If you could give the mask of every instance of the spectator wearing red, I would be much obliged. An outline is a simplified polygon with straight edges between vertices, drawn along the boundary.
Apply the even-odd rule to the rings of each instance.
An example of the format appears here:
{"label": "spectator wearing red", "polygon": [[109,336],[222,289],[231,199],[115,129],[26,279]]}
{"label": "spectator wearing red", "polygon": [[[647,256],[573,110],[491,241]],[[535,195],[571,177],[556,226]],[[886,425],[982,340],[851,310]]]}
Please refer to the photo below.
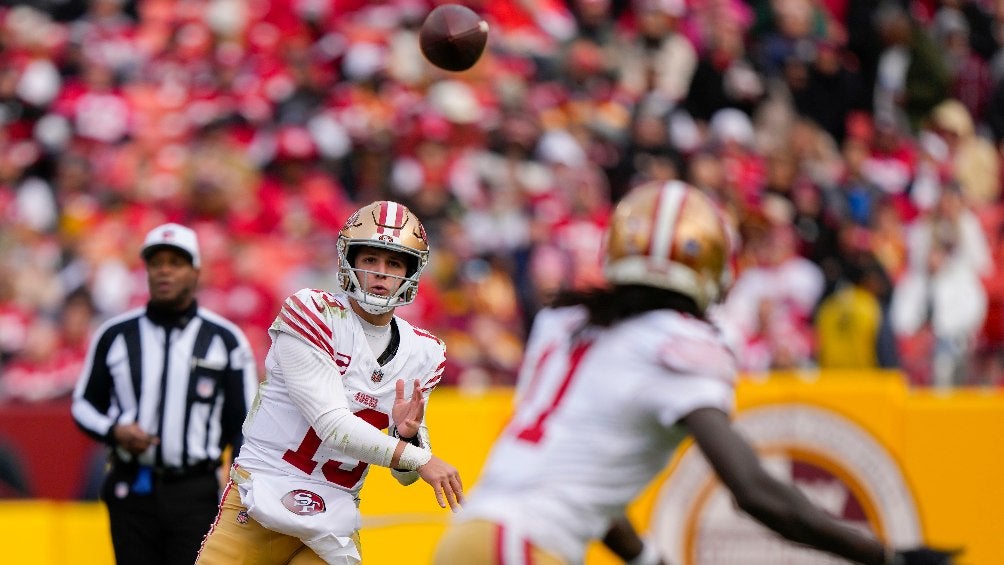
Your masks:
{"label": "spectator wearing red", "polygon": [[67,397],[71,394],[83,363],[84,357],[77,350],[64,347],[61,343],[59,329],[54,321],[45,317],[37,317],[29,328],[23,350],[3,368],[0,384],[0,397],[9,401],[24,402],[41,402]]}
{"label": "spectator wearing red", "polygon": [[57,321],[44,316],[35,317],[27,331],[24,347],[7,366],[0,365],[0,396],[9,400],[25,402],[39,402],[67,397],[72,391],[86,357],[90,338],[95,325],[95,309],[86,288],[79,288],[68,295],[61,306]]}
{"label": "spectator wearing red", "polygon": [[258,188],[254,207],[240,212],[233,220],[233,224],[240,232],[261,235],[273,235],[282,234],[295,240],[304,238],[315,231],[336,234],[341,227],[343,218],[348,217],[354,210],[354,206],[346,193],[331,175],[321,169],[316,160],[316,147],[310,133],[304,127],[289,126],[279,128],[274,137],[274,155],[266,169],[261,183]]}
{"label": "spectator wearing red", "polygon": [[888,198],[892,199],[904,221],[911,221],[919,212],[911,199],[908,191],[917,173],[920,158],[916,142],[895,120],[892,115],[877,115],[869,133],[869,154],[861,165],[861,172],[864,179],[878,186]]}
{"label": "spectator wearing red", "polygon": [[20,296],[15,284],[15,279],[12,265],[0,264],[0,369],[11,359],[25,348],[29,329],[32,325],[36,314],[33,309],[19,300]]}
{"label": "spectator wearing red", "polygon": [[709,124],[708,135],[708,147],[722,160],[726,182],[730,190],[734,191],[736,198],[746,209],[753,210],[759,209],[767,179],[766,159],[757,150],[753,124],[748,115],[736,108],[725,108],[715,112]]}
{"label": "spectator wearing red", "polygon": [[824,275],[817,265],[797,254],[793,230],[789,224],[762,217],[756,223],[748,222],[740,228],[743,233],[745,244],[741,266],[734,285],[718,313],[728,331],[733,332],[740,352],[738,356],[744,369],[751,371],[806,368],[815,364],[815,330],[812,324],[812,315],[824,289]]}

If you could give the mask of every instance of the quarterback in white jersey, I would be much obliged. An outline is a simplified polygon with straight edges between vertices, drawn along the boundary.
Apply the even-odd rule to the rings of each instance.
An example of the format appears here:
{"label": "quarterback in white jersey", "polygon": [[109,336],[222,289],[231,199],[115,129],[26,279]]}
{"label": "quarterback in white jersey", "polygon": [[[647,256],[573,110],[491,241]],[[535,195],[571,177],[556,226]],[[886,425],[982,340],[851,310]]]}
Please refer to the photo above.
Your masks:
{"label": "quarterback in white jersey", "polygon": [[201,550],[198,563],[206,565],[242,563],[248,565],[327,563],[351,564],[360,562],[358,496],[371,465],[390,467],[398,481],[407,486],[420,478],[432,485],[440,505],[458,509],[463,499],[463,489],[457,469],[432,455],[424,419],[426,399],[442,377],[445,366],[445,346],[438,338],[392,314],[397,306],[414,301],[419,277],[428,259],[428,246],[422,225],[405,206],[382,200],[358,210],[346,223],[339,236],[341,293],[304,289],[287,298],[269,331],[272,343],[266,358],[266,377],[244,424],[244,445],[235,460],[219,514]]}
{"label": "quarterback in white jersey", "polygon": [[[312,481],[336,485],[357,496],[370,466],[347,454],[340,443],[322,442],[320,437],[329,437],[335,423],[329,422],[331,401],[341,395],[346,399],[349,411],[376,430],[392,427],[390,419],[398,382],[411,387],[416,378],[424,401],[441,378],[445,364],[445,348],[439,339],[399,318],[393,318],[391,329],[397,353],[382,365],[369,345],[361,319],[351,311],[348,297],[317,290],[301,290],[287,299],[269,331],[275,344],[265,359],[268,381],[261,387],[244,426],[246,446],[235,461],[239,467],[252,473],[290,474],[298,470]],[[310,366],[328,365],[329,371],[324,371],[280,363],[281,347],[309,351],[302,361]],[[428,435],[423,422],[420,433],[424,438]],[[415,472],[397,475],[418,478]],[[315,417],[308,421],[306,413]]]}
{"label": "quarterback in white jersey", "polygon": [[728,263],[734,239],[713,202],[697,189],[678,181],[649,183],[636,188],[617,204],[608,232],[605,269],[609,287],[563,294],[535,318],[519,378],[514,416],[494,445],[478,483],[438,544],[435,565],[550,565],[582,563],[589,542],[600,539],[629,563],[660,563],[654,544],[638,543],[629,551],[617,551],[612,545],[611,527],[623,522],[626,505],[663,469],[680,441],[690,434],[742,510],[786,538],[861,563],[950,564],[950,554],[925,548],[897,552],[838,520],[806,499],[797,489],[772,477],[763,468],[754,450],[733,428],[728,416],[733,409],[736,362],[722,335],[708,319],[707,308],[725,294],[730,278]]}

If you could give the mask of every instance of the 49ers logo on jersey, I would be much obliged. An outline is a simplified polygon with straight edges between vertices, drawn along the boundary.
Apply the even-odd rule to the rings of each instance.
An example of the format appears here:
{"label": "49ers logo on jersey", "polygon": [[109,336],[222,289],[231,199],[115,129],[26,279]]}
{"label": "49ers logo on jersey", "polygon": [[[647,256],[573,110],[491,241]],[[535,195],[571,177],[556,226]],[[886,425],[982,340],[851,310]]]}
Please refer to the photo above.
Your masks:
{"label": "49ers logo on jersey", "polygon": [[361,404],[375,409],[378,404],[378,399],[371,395],[366,394],[362,392],[356,392],[354,399]]}
{"label": "49ers logo on jersey", "polygon": [[299,489],[291,491],[282,497],[281,501],[285,508],[298,515],[314,515],[322,513],[326,510],[325,502],[321,496],[311,491]]}

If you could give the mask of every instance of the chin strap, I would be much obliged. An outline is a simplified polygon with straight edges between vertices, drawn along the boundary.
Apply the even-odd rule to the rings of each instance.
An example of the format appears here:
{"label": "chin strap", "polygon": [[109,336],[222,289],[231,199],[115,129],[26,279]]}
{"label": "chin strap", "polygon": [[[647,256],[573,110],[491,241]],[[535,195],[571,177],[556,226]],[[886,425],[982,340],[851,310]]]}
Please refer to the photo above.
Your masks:
{"label": "chin strap", "polygon": [[372,315],[381,315],[391,311],[396,307],[393,305],[376,305],[365,302],[357,297],[356,296],[356,301],[363,310]]}

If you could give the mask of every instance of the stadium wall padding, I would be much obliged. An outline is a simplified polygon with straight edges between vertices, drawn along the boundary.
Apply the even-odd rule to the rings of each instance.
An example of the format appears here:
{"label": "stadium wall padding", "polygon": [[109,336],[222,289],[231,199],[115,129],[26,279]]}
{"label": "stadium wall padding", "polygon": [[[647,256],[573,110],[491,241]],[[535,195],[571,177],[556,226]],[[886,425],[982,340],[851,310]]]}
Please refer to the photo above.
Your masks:
{"label": "stadium wall padding", "polygon": [[[914,498],[924,540],[928,543],[967,549],[961,564],[992,565],[1004,562],[1004,390],[921,391],[909,389],[895,372],[811,373],[772,374],[769,378],[745,377],[738,386],[737,414],[769,406],[811,406],[833,413],[865,430],[896,461]],[[0,527],[5,541],[4,563],[103,565],[113,563],[105,510],[100,503],[34,499],[0,501]],[[400,487],[385,469],[373,468],[362,496],[364,562],[374,565],[398,563],[404,555],[411,564],[429,561],[437,538],[449,518],[449,511],[438,508],[430,488],[421,482],[408,487]],[[435,453],[460,468],[467,489],[474,485],[492,439],[500,432],[510,412],[512,390],[502,389],[474,392],[443,388],[434,394],[427,411]],[[643,529],[647,529],[659,504],[659,490],[679,464],[684,448],[630,508],[629,516]],[[618,562],[597,545],[589,549],[588,565],[604,565]]]}

